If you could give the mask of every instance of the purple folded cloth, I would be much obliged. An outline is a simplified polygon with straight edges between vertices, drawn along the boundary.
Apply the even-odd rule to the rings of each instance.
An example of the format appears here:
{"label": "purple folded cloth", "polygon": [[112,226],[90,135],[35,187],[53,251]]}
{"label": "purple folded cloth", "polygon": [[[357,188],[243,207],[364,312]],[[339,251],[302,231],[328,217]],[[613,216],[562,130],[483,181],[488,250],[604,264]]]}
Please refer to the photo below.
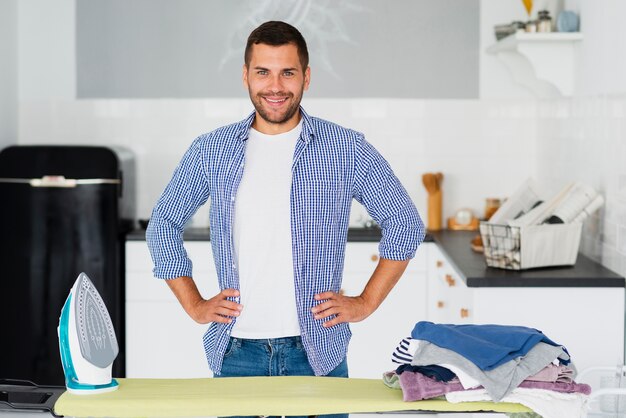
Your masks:
{"label": "purple folded cloth", "polygon": [[441,382],[425,376],[418,372],[412,372],[406,371],[398,376],[403,395],[403,401],[413,401],[434,398],[450,392],[460,391],[465,390],[457,378],[448,382]]}
{"label": "purple folded cloth", "polygon": [[[403,400],[407,402],[435,398],[450,392],[463,391],[465,390],[457,378],[447,382],[441,382],[425,376],[418,372],[409,372],[407,371],[399,375],[399,381],[403,394]],[[581,393],[587,395],[591,394],[591,387],[585,384],[557,382],[546,382],[525,380],[518,386],[524,388],[529,388],[549,390],[565,393]],[[482,389],[482,386],[475,389]]]}
{"label": "purple folded cloth", "polygon": [[571,383],[573,382],[574,370],[567,366],[561,365],[550,364],[544,368],[534,375],[527,377],[526,380],[546,382],[556,382]]}
{"label": "purple folded cloth", "polygon": [[557,382],[546,382],[525,380],[517,387],[524,388],[528,388],[549,390],[557,392],[566,393],[579,393],[587,395],[591,394],[591,388],[589,385],[572,382],[571,383]]}

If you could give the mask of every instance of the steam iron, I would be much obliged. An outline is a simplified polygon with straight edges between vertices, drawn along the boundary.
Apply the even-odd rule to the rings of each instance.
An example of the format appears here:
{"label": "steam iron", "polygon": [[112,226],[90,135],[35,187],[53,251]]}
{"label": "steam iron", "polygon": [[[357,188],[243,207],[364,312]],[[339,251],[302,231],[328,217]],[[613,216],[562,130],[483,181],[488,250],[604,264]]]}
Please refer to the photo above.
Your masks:
{"label": "steam iron", "polygon": [[68,392],[76,394],[93,394],[113,391],[118,388],[118,382],[112,378],[112,364],[118,354],[119,350],[114,328],[107,309],[100,295],[91,281],[85,273],[81,273],[75,282],[61,311],[58,330],[61,359]]}

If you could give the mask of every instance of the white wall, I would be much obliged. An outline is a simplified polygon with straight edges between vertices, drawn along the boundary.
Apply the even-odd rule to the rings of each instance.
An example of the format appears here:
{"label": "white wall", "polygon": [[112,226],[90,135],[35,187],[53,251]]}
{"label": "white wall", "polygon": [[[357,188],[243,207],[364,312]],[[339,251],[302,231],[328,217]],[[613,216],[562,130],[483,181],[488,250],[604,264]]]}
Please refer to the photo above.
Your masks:
{"label": "white wall", "polygon": [[[427,171],[443,171],[444,211],[447,217],[460,207],[470,207],[482,214],[485,197],[504,196],[532,172],[534,152],[533,143],[535,105],[531,102],[513,102],[509,100],[477,101],[449,101],[381,99],[305,99],[303,103],[309,113],[338,122],[346,126],[362,131],[389,161],[420,209],[424,212],[426,196],[421,181],[421,174]],[[247,99],[203,99],[199,100],[64,100],[30,101],[21,103],[20,143],[115,144],[131,148],[137,156],[139,181],[139,216],[148,217],[151,209],[183,153],[197,135],[245,117],[253,108]],[[198,224],[206,224],[208,219],[205,214],[199,214]]]}
{"label": "white wall", "polygon": [[605,206],[585,226],[582,244],[583,252],[621,274],[626,276],[626,164],[626,76],[626,29],[620,22],[620,16],[626,15],[626,3],[621,0],[604,0],[600,3],[589,0],[568,3],[569,8],[581,10],[581,23],[584,37],[578,58],[579,64],[577,91],[573,97],[541,102],[538,107],[537,130],[537,176],[555,189],[575,180],[586,182],[602,192],[606,200]]}
{"label": "white wall", "polygon": [[17,108],[18,110],[17,90],[17,0],[0,0],[0,149],[17,142],[18,137],[17,126]]}
{"label": "white wall", "polygon": [[[243,118],[252,108],[247,99],[115,100],[75,100],[74,0],[60,0],[51,5],[44,0],[21,0],[19,4],[20,92],[20,144],[45,143],[123,145],[134,151],[137,157],[139,187],[138,212],[140,217],[146,218],[183,152],[196,136],[222,125]],[[533,172],[534,103],[530,101],[490,100],[321,99],[305,99],[303,103],[310,113],[364,132],[368,138],[389,160],[421,211],[425,212],[426,195],[421,182],[421,174],[427,171],[442,171],[444,175],[444,216],[449,216],[462,207],[472,207],[479,215],[483,213],[485,197],[502,197]],[[206,225],[208,217],[205,210],[194,219],[195,224]],[[243,88],[234,84],[233,89]]]}
{"label": "white wall", "polygon": [[23,102],[56,100],[61,99],[72,100],[76,97],[75,90],[75,0],[57,0],[53,1],[37,0],[18,0],[18,39],[19,101]]}

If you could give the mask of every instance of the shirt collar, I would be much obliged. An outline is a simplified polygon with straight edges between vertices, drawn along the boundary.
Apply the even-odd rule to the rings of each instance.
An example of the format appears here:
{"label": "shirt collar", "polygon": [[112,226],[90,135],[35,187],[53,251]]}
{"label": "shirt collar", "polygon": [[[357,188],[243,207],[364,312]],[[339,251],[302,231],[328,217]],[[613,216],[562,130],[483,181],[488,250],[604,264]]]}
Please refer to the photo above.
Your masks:
{"label": "shirt collar", "polygon": [[[301,105],[299,109],[302,117],[302,131],[299,139],[307,143],[315,137],[315,130],[311,118],[304,110]],[[239,129],[237,133],[237,137],[242,141],[248,140],[249,135],[249,131],[254,120],[256,113],[254,110],[247,118],[241,121]]]}

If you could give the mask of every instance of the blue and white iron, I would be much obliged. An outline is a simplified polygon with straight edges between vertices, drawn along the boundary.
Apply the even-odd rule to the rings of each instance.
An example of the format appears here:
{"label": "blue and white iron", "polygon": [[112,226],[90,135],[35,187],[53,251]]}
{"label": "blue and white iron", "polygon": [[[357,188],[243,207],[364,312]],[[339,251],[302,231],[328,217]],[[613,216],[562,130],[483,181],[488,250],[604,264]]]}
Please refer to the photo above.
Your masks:
{"label": "blue and white iron", "polygon": [[107,309],[100,295],[91,281],[85,273],[81,273],[75,282],[62,309],[58,329],[61,358],[68,392],[76,394],[93,394],[113,391],[118,388],[118,382],[112,378],[112,364],[118,354],[119,350],[114,328]]}

